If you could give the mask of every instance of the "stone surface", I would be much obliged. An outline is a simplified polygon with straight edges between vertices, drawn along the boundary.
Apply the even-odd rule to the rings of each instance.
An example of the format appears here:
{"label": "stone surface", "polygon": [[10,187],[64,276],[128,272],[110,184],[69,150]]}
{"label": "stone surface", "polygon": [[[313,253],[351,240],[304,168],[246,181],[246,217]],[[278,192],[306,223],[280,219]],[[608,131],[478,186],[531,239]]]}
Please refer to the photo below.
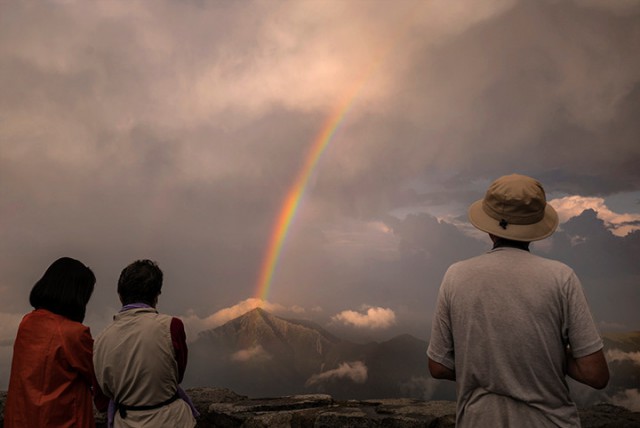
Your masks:
{"label": "stone surface", "polygon": [[583,428],[636,428],[640,427],[640,413],[630,411],[625,408],[606,403],[602,403],[584,409],[580,409],[580,415]]}
{"label": "stone surface", "polygon": [[455,420],[455,404],[451,402],[426,402],[399,399],[337,402],[327,395],[300,395],[295,396],[266,399],[247,399],[232,403],[212,403],[199,422],[197,427],[274,427],[278,428],[299,427],[329,428],[334,427],[391,427],[395,428],[412,427],[453,427]]}
{"label": "stone surface", "polygon": [[4,427],[4,409],[6,398],[6,392],[2,391],[0,391],[0,427]]}
{"label": "stone surface", "polygon": [[[331,396],[322,394],[290,396],[273,398],[249,398],[224,388],[194,388],[187,391],[201,414],[197,424],[197,428],[302,428],[306,427],[321,428],[416,428],[420,427],[439,428],[450,428],[455,426],[455,403],[448,401],[424,401],[409,399],[354,400],[336,401]],[[579,410],[583,428],[640,428],[640,414],[614,405],[603,403]],[[3,426],[3,414],[6,392],[0,392],[0,428]],[[106,427],[106,419],[104,414],[97,414],[96,423],[97,428]]]}

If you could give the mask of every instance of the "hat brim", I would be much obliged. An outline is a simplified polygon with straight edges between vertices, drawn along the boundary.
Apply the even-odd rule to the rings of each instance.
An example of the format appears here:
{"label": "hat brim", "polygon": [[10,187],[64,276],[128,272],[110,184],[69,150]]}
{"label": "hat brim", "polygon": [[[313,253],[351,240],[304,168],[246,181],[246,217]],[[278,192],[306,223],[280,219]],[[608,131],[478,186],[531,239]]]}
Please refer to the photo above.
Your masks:
{"label": "hat brim", "polygon": [[528,242],[544,239],[553,234],[559,223],[558,215],[554,208],[547,203],[545,207],[545,211],[543,219],[537,223],[525,225],[508,224],[505,230],[500,226],[499,221],[491,217],[485,213],[482,207],[483,200],[478,200],[471,205],[468,210],[468,217],[473,226],[480,230],[496,236],[512,240]]}

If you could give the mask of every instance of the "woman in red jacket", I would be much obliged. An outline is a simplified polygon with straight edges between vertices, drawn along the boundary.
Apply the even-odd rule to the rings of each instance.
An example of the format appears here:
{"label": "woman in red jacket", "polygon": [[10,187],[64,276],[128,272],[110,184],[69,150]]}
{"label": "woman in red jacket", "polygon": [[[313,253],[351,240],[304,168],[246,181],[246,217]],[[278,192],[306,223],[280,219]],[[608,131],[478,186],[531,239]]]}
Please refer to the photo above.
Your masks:
{"label": "woman in red jacket", "polygon": [[69,258],[61,258],[54,262],[31,290],[30,303],[35,309],[24,317],[19,327],[15,343],[4,418],[4,428],[75,427],[94,427],[93,404],[94,399],[99,410],[104,411],[108,402],[97,386],[93,369],[92,356],[93,341],[88,327],[82,324],[87,304],[92,294],[96,279],[92,271],[79,261]]}

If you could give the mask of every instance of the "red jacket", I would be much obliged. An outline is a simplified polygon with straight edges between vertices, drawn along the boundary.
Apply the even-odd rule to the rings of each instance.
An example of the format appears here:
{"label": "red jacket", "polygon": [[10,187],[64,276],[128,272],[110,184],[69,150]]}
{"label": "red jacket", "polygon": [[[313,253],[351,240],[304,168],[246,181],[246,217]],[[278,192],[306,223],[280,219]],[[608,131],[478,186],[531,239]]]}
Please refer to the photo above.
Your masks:
{"label": "red jacket", "polygon": [[8,392],[5,408],[4,419],[4,428],[73,427],[83,428],[95,426],[93,414],[93,391],[96,391],[96,405],[103,411],[108,403],[96,385],[92,357],[93,340],[87,326],[43,309],[38,309],[24,316],[19,328],[15,342]]}

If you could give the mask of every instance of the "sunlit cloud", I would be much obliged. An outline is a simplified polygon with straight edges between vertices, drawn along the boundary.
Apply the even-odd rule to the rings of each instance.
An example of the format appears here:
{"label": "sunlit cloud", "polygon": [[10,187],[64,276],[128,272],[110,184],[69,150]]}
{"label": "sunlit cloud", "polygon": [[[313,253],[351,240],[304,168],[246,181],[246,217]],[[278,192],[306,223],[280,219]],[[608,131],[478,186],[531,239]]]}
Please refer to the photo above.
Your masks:
{"label": "sunlit cloud", "polygon": [[289,310],[295,314],[302,314],[306,312],[305,308],[302,307],[298,305],[292,305]]}
{"label": "sunlit cloud", "polygon": [[640,366],[640,351],[632,352],[625,352],[619,349],[615,348],[614,349],[610,349],[606,351],[606,357],[609,362],[615,362],[630,361],[636,365]]}
{"label": "sunlit cloud", "polygon": [[[383,3],[370,2],[367,9],[358,3],[344,2],[285,2],[282,7],[263,7],[261,23],[252,27],[254,45],[252,50],[240,50],[224,49],[217,62],[204,65],[192,72],[193,82],[189,91],[185,91],[184,110],[204,120],[217,112],[229,108],[242,110],[245,115],[259,114],[276,105],[305,110],[330,107],[331,103],[338,98],[376,61],[381,49],[399,40],[413,28],[419,29],[432,43],[441,42],[507,10],[514,4],[513,0],[484,0],[452,6],[429,5],[423,2],[404,2],[391,9]],[[369,80],[358,96],[369,105],[380,105],[377,101],[391,95],[396,83],[385,75]],[[410,61],[411,57],[402,57],[400,50],[389,50],[394,53],[396,62]]]}
{"label": "sunlit cloud", "polygon": [[359,384],[366,382],[368,374],[368,370],[365,364],[360,361],[355,361],[353,362],[345,362],[340,364],[338,368],[317,374],[312,375],[305,383],[306,387],[336,379],[347,379]]}
{"label": "sunlit cloud", "polygon": [[561,224],[567,221],[571,218],[579,215],[586,210],[591,209],[597,212],[597,218],[603,220],[612,233],[618,236],[624,236],[633,231],[640,229],[640,214],[624,213],[616,213],[610,210],[605,203],[604,199],[599,197],[586,197],[576,195],[550,200],[549,204],[555,208],[558,213]]}
{"label": "sunlit cloud", "polygon": [[350,310],[346,310],[332,317],[333,321],[360,328],[377,329],[384,329],[396,324],[396,317],[395,313],[392,309],[379,307],[365,307],[365,312],[363,313]]}
{"label": "sunlit cloud", "polygon": [[621,323],[605,321],[601,321],[599,324],[599,327],[601,331],[609,332],[612,331],[628,331],[630,327],[626,325]]}
{"label": "sunlit cloud", "polygon": [[[265,7],[262,11],[261,25],[254,26],[251,31],[255,33],[255,44],[252,50],[225,50],[216,63],[206,64],[193,73],[192,89],[184,98],[185,105],[201,119],[207,120],[210,115],[228,108],[241,110],[244,116],[258,115],[277,104],[291,109],[308,110],[329,107],[336,98],[340,97],[374,60],[376,51],[370,46],[384,46],[405,23],[400,20],[405,7],[399,7],[392,11],[387,8],[372,8],[363,15],[361,6],[344,2],[331,3],[329,9],[325,3],[304,2],[289,2],[286,7]],[[375,99],[388,95],[393,88],[384,78],[369,82],[367,87],[360,95],[366,99]],[[347,22],[340,18],[345,15],[352,17]],[[299,36],[301,32],[305,34],[304,44]],[[325,28],[331,28],[332,32],[325,32]]]}
{"label": "sunlit cloud", "polygon": [[399,240],[397,236],[393,234],[391,230],[387,225],[380,221],[363,222],[357,221],[345,221],[330,228],[323,230],[323,235],[326,240],[325,246],[333,253],[345,260],[367,260],[371,258],[390,260],[398,258],[398,246]]}
{"label": "sunlit cloud", "polygon": [[249,348],[243,349],[236,352],[231,355],[230,360],[237,362],[260,361],[268,360],[273,357],[260,345],[256,345]]}

